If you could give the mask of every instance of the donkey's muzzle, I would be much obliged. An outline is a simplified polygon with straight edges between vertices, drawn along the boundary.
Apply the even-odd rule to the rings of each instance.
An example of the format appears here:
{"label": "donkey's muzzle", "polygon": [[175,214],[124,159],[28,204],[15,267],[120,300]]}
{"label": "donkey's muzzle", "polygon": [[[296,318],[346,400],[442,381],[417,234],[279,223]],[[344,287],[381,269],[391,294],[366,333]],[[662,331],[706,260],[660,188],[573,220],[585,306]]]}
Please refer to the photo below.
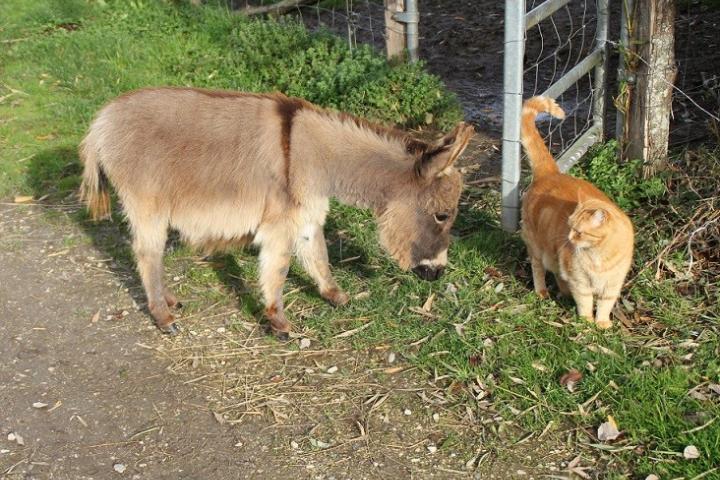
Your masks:
{"label": "donkey's muzzle", "polygon": [[428,281],[434,281],[440,278],[445,268],[441,266],[437,267],[426,265],[419,265],[411,269],[415,274],[422,279]]}

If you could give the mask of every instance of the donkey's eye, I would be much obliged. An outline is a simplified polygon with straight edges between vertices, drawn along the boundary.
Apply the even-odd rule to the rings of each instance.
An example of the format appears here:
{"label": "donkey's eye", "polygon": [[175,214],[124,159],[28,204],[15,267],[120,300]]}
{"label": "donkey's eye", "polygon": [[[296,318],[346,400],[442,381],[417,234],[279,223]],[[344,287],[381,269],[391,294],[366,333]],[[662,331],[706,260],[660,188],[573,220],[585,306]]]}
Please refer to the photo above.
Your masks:
{"label": "donkey's eye", "polygon": [[438,223],[443,223],[448,220],[449,216],[447,213],[438,213],[434,214],[435,221]]}

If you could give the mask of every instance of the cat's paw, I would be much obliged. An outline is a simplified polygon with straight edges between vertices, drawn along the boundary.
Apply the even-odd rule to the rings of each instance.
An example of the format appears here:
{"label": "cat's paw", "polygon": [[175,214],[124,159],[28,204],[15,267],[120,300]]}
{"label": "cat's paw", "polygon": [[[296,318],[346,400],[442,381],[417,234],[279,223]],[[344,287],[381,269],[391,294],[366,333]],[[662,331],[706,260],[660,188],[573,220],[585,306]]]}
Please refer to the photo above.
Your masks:
{"label": "cat's paw", "polygon": [[598,320],[595,322],[598,328],[603,330],[608,329],[612,327],[612,321],[608,319],[604,319],[602,320]]}
{"label": "cat's paw", "polygon": [[541,290],[536,292],[536,293],[541,299],[545,299],[549,298],[549,293],[547,289],[543,289]]}

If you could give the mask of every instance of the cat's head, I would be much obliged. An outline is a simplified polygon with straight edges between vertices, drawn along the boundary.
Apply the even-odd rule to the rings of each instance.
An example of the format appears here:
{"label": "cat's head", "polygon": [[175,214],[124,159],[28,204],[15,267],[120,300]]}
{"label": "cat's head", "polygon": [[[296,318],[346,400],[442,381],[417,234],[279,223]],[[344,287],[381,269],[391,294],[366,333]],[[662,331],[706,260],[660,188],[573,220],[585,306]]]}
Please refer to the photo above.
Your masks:
{"label": "cat's head", "polygon": [[568,238],[569,242],[579,249],[593,248],[600,244],[610,232],[611,226],[612,214],[607,207],[607,203],[594,199],[579,202],[575,210],[568,220],[569,231]]}

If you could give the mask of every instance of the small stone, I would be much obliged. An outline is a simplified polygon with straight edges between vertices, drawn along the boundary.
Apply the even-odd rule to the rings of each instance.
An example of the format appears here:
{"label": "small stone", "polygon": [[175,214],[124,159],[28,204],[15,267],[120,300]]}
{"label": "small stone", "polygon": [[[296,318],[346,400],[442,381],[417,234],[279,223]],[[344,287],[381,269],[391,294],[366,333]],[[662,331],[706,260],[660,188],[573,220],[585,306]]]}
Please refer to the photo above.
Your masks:
{"label": "small stone", "polygon": [[117,463],[113,465],[113,469],[118,473],[122,473],[121,474],[126,470],[126,465],[121,463]]}
{"label": "small stone", "polygon": [[122,312],[122,316],[125,317],[129,315],[129,311],[127,310],[123,310]]}
{"label": "small stone", "polygon": [[216,329],[217,333],[225,333],[226,329],[224,327],[220,327]]}
{"label": "small stone", "polygon": [[338,367],[337,366],[333,366],[327,369],[327,371],[328,374],[333,374],[337,372],[338,371]]}
{"label": "small stone", "polygon": [[516,471],[517,474],[522,476],[527,475],[527,472],[523,470],[520,469]]}
{"label": "small stone", "polygon": [[658,476],[654,474],[650,474],[644,479],[647,480],[660,480]]}
{"label": "small stone", "polygon": [[437,452],[437,446],[433,445],[429,445],[428,444],[427,449],[430,454],[433,454]]}
{"label": "small stone", "polygon": [[299,348],[302,349],[300,350],[309,348],[311,345],[311,340],[307,338],[301,338],[299,344]]}
{"label": "small stone", "polygon": [[700,457],[700,453],[697,448],[693,445],[690,445],[686,446],[683,452],[683,457],[686,459],[696,459]]}
{"label": "small stone", "polygon": [[242,442],[238,442],[233,446],[238,447],[242,447],[243,445],[243,443]]}
{"label": "small stone", "polygon": [[294,440],[290,442],[290,446],[294,449],[298,449],[299,448],[299,444],[295,441]]}
{"label": "small stone", "polygon": [[33,408],[40,409],[44,408],[48,406],[48,404],[41,402],[36,402],[32,404],[32,406]]}
{"label": "small stone", "polygon": [[0,449],[0,454],[5,454],[10,452],[10,450],[8,449]]}
{"label": "small stone", "polygon": [[387,361],[389,364],[393,364],[396,359],[396,355],[393,351],[388,354]]}
{"label": "small stone", "polygon": [[404,409],[403,413],[405,414],[403,415],[410,416],[412,413],[413,412],[409,409]]}
{"label": "small stone", "polygon": [[439,422],[440,417],[438,413],[433,413],[432,418],[435,423]]}
{"label": "small stone", "polygon": [[8,434],[7,438],[9,441],[13,441],[19,445],[24,447],[25,443],[23,437],[19,434],[12,432]]}
{"label": "small stone", "polygon": [[181,278],[178,276],[174,276],[173,279],[173,281],[179,281]]}

